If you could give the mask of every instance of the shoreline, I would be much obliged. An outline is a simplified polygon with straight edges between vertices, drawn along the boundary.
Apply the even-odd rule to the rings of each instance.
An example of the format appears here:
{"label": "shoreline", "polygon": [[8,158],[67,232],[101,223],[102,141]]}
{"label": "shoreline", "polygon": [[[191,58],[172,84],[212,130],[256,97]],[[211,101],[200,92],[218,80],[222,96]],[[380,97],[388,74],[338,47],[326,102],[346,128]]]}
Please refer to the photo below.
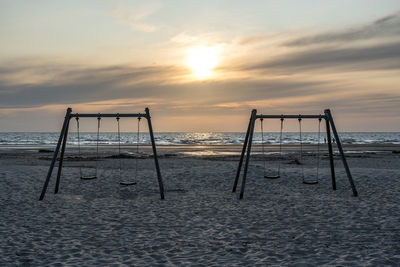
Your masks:
{"label": "shoreline", "polygon": [[[158,153],[171,153],[175,152],[179,153],[208,151],[218,153],[231,153],[235,154],[240,153],[242,149],[242,145],[231,145],[229,144],[217,145],[156,145]],[[398,153],[400,150],[400,144],[354,144],[350,145],[343,145],[344,152],[349,154],[356,153]],[[44,145],[40,146],[36,145],[0,145],[0,152],[5,151],[28,151],[32,152],[37,151],[46,152],[51,152],[55,150],[55,145]],[[99,145],[99,151],[110,153],[118,153],[118,145]],[[282,153],[297,153],[300,149],[300,145],[282,145]],[[313,144],[303,144],[302,147],[303,151],[307,153],[314,153],[318,152],[318,146]],[[276,153],[280,151],[280,145],[264,145],[264,150],[266,154],[273,152]],[[121,150],[124,152],[136,151],[136,145],[121,145]],[[153,151],[151,145],[139,145],[139,151],[141,152],[148,153]],[[253,144],[251,151],[257,154],[262,153],[262,145],[258,144]],[[81,150],[84,151],[89,152],[96,149],[96,145],[81,145]],[[66,149],[66,153],[77,153],[78,146],[74,145],[69,145]],[[326,144],[321,144],[319,150],[321,154],[327,153],[328,149]],[[334,151],[338,150],[336,144],[332,144]]]}

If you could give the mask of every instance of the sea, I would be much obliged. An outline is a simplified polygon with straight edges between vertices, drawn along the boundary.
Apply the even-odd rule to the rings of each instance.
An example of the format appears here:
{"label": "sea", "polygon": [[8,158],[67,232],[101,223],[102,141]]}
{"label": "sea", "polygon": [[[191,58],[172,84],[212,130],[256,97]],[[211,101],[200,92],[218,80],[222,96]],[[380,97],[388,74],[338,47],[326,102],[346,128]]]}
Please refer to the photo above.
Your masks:
{"label": "sea", "polygon": [[[155,141],[157,145],[234,145],[243,144],[246,133],[232,132],[209,132],[199,133],[177,132],[155,133]],[[68,134],[67,145],[78,145],[78,140],[80,145],[89,146],[98,144],[101,145],[116,145],[120,142],[121,145],[126,145],[135,144],[146,145],[150,144],[150,138],[148,133],[141,132],[138,137],[137,133],[122,132],[119,139],[117,133],[109,132],[101,132],[97,138],[97,132],[81,132],[79,138],[76,132],[72,132]],[[53,132],[0,132],[0,147],[5,146],[49,146],[56,145],[59,137],[59,133]],[[338,134],[343,144],[384,144],[388,145],[393,144],[400,144],[400,132],[342,132]],[[282,144],[299,144],[300,140],[303,144],[311,144],[324,143],[326,136],[324,133],[318,134],[318,132],[303,132],[301,135],[301,141],[299,132],[285,132],[282,136]],[[261,143],[273,145],[280,143],[280,132],[265,132],[263,135],[259,132],[255,132],[253,141],[256,145]]]}

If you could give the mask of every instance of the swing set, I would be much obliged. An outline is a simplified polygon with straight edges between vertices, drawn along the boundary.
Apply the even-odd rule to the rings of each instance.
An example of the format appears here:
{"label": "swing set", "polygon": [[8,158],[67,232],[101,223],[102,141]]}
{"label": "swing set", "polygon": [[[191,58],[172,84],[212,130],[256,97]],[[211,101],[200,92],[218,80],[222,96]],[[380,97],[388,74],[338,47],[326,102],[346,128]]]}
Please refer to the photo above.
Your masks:
{"label": "swing set", "polygon": [[[95,175],[84,175],[82,166],[79,167],[80,179],[85,180],[90,180],[97,179],[98,175],[98,165],[97,163],[99,159],[99,145],[100,137],[99,135],[100,131],[100,127],[101,117],[97,117],[97,127],[96,150],[96,155],[95,159],[96,163],[95,168]],[[120,122],[120,118],[117,112],[116,122],[117,120],[117,129],[118,151],[119,167],[118,172],[120,180],[122,176],[122,164],[121,160],[122,156],[121,151],[121,145]],[[138,174],[138,164],[140,133],[140,123],[141,117],[138,117],[137,130],[136,150],[135,165],[135,176],[133,177],[138,177],[137,172]],[[77,136],[78,142],[78,158],[81,159],[82,157],[81,149],[80,132],[80,128],[79,117],[75,117],[76,121]],[[133,181],[120,181],[120,185],[133,185],[137,183]]]}
{"label": "swing set", "polygon": [[[277,170],[275,175],[268,175],[266,171],[265,147],[264,138],[264,128],[263,124],[264,119],[260,118],[261,139],[262,149],[262,155],[264,166],[264,178],[273,179],[277,179],[281,177],[280,175],[282,155],[282,146],[283,128],[284,120],[283,115],[281,115],[280,122],[279,146],[279,158]],[[316,158],[317,163],[316,170],[316,180],[308,180],[305,178],[303,164],[301,171],[302,182],[305,184],[315,184],[319,183],[319,172],[320,150],[320,139],[321,127],[322,115],[318,119],[318,133],[317,150],[316,154],[317,160]],[[302,119],[300,114],[298,119],[299,127],[299,140],[300,144],[299,157],[299,162],[303,161],[302,160],[303,151],[302,130]]]}
{"label": "swing set", "polygon": [[[264,178],[271,179],[277,179],[281,177],[280,172],[281,168],[282,150],[282,137],[284,121],[286,119],[297,119],[299,126],[299,141],[300,143],[299,158],[301,166],[301,172],[302,182],[309,185],[318,184],[319,182],[320,145],[321,125],[322,118],[324,119],[326,124],[326,129],[332,182],[332,189],[336,191],[336,181],[334,167],[334,163],[333,150],[331,138],[331,130],[332,130],[348,178],[354,197],[358,196],[358,194],[348,165],[346,160],[341,142],[334,123],[333,118],[329,109],[324,109],[324,115],[262,115],[257,115],[257,111],[255,108],[251,113],[250,119],[243,146],[233,186],[232,192],[236,192],[244,158],[246,154],[246,159],[243,173],[242,182],[239,199],[243,198],[252,144],[255,125],[255,120],[260,119],[261,131],[262,153],[264,161]],[[303,157],[302,124],[302,119],[318,119],[318,139],[316,157],[317,157],[316,176],[316,180],[309,180],[305,178],[304,172],[304,168],[301,162]],[[279,156],[280,159],[278,163],[276,174],[270,175],[266,173],[266,166],[264,140],[264,128],[263,123],[264,119],[280,119]]]}
{"label": "swing set", "polygon": [[[50,179],[59,153],[60,153],[59,163],[55,188],[54,194],[58,194],[66,145],[70,121],[73,118],[75,118],[77,131],[79,160],[82,154],[81,149],[80,125],[79,120],[81,118],[97,118],[96,153],[95,162],[96,160],[95,173],[92,175],[84,175],[81,165],[79,168],[80,179],[85,180],[93,180],[98,178],[99,145],[101,120],[103,117],[116,118],[117,124],[117,137],[118,141],[119,177],[121,180],[122,165],[121,158],[121,145],[120,122],[120,118],[132,117],[138,119],[137,128],[136,153],[135,162],[135,177],[138,178],[138,162],[139,146],[140,124],[141,118],[147,119],[153,154],[157,175],[161,199],[164,199],[164,188],[159,165],[153,131],[151,121],[150,113],[148,108],[145,109],[145,113],[105,114],[84,114],[72,113],[72,109],[68,107],[56,148],[42,190],[39,200],[43,200],[45,196]],[[127,186],[137,184],[133,181],[124,181],[120,180],[120,185]]]}

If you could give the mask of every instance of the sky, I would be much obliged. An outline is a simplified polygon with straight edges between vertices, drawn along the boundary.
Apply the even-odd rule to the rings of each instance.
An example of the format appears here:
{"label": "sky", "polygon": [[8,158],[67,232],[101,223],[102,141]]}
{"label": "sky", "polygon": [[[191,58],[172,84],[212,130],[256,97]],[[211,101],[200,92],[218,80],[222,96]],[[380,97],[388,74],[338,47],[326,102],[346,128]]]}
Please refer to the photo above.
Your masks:
{"label": "sky", "polygon": [[[346,0],[218,1],[128,1],[88,0],[73,1],[43,0],[29,1],[16,0],[10,1],[0,0],[0,131],[59,131],[67,106],[79,113],[140,112],[146,107],[150,108],[155,131],[218,132],[245,131],[252,108],[264,114],[319,114],[330,107],[339,131],[400,131],[400,0]],[[198,76],[195,69],[200,63],[213,64],[204,76]],[[88,120],[80,126],[87,131],[95,131],[95,121]],[[135,122],[127,119],[123,129],[130,131],[135,129]],[[278,122],[273,122],[263,127],[268,131],[278,131]],[[104,123],[104,131],[114,131],[115,121]],[[312,131],[317,126],[317,122],[307,122],[304,129]],[[193,64],[187,64],[192,51],[196,58]],[[213,50],[213,58],[198,52]],[[295,129],[295,121],[287,127]]]}

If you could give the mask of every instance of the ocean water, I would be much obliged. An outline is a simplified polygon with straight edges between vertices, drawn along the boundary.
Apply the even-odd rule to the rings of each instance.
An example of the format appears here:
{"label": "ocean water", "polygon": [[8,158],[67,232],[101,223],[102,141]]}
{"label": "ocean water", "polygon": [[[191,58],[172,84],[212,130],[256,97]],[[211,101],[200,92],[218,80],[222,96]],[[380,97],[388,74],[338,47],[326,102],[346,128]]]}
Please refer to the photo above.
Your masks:
{"label": "ocean water", "polygon": [[[243,144],[246,133],[232,133],[210,132],[208,133],[155,133],[155,140],[157,145],[206,145]],[[37,146],[56,145],[60,133],[49,132],[0,132],[0,146]],[[400,144],[400,132],[345,132],[339,133],[342,143],[347,144]],[[104,145],[114,145],[118,144],[118,138],[117,133],[101,132],[99,138],[99,144]],[[97,133],[82,132],[80,136],[81,145],[96,145],[97,141]],[[284,132],[282,138],[282,144],[299,144],[299,133],[289,132]],[[302,132],[302,142],[305,144],[318,144],[318,133],[314,132]],[[123,132],[121,135],[121,145],[137,144],[137,134]],[[263,139],[265,144],[279,144],[280,137],[278,132],[270,133],[266,132]],[[139,136],[139,144],[150,144],[149,133],[141,132]],[[77,132],[70,132],[67,143],[70,145],[78,145]],[[255,144],[261,144],[261,134],[256,132],[253,139]],[[326,136],[322,131],[320,137],[320,142],[323,143]]]}

